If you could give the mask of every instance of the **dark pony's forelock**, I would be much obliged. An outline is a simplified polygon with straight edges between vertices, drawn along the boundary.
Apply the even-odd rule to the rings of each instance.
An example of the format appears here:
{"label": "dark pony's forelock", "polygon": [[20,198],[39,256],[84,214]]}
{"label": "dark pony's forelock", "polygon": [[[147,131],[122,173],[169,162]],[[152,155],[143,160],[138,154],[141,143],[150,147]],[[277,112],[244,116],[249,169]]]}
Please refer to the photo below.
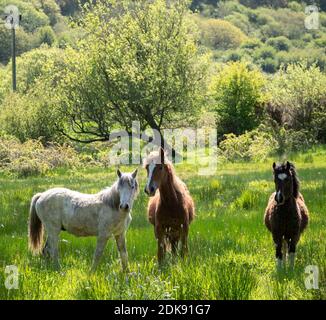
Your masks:
{"label": "dark pony's forelock", "polygon": [[[298,198],[299,194],[300,182],[298,178],[295,166],[293,163],[289,162],[290,168],[289,170],[292,176],[293,184],[293,196],[296,198]],[[287,169],[287,162],[286,162],[282,164],[277,164],[274,170],[274,172],[278,173],[285,172]]]}

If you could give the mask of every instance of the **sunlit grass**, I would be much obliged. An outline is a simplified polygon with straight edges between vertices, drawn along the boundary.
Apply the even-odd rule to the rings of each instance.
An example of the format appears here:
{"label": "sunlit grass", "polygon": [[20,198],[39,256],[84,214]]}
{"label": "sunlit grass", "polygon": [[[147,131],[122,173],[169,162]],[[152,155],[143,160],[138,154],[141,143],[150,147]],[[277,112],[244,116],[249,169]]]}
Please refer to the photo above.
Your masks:
{"label": "sunlit grass", "polygon": [[[311,214],[311,222],[299,244],[295,271],[276,274],[274,260],[274,248],[271,236],[263,224],[263,214],[268,199],[273,189],[271,166],[273,159],[264,163],[250,163],[222,164],[212,176],[197,176],[198,165],[178,164],[175,169],[189,187],[196,204],[196,218],[190,228],[190,255],[185,261],[168,258],[165,267],[159,268],[156,261],[156,243],[152,227],[146,220],[147,197],[142,191],[134,206],[132,223],[127,235],[130,266],[130,274],[122,273],[116,246],[112,240],[108,244],[102,262],[96,274],[91,275],[89,271],[95,246],[95,238],[78,238],[62,232],[60,244],[61,270],[57,272],[45,261],[38,257],[34,257],[27,251],[27,227],[29,203],[33,194],[57,186],[63,186],[84,192],[97,192],[115,181],[115,169],[58,170],[46,176],[17,179],[0,175],[0,299],[7,299],[326,299],[326,293],[326,170],[325,151],[317,149],[314,153],[293,155],[302,184],[302,190]],[[317,265],[320,269],[320,290],[306,290],[304,283],[306,265]],[[17,265],[20,273],[18,290],[7,290],[4,285],[5,277],[4,269],[8,265]],[[140,185],[144,185],[146,171],[140,170]],[[122,168],[129,172],[133,168]]]}

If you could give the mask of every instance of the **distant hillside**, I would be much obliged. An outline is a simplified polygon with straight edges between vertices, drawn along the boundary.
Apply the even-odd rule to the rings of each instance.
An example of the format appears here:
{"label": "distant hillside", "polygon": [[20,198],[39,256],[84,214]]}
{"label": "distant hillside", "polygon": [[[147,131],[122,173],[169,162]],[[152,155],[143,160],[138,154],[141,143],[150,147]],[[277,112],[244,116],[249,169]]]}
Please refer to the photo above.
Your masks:
{"label": "distant hillside", "polygon": [[[326,12],[319,12],[319,27],[315,30],[308,30],[305,26],[306,15],[305,10],[306,5],[298,1],[255,1],[251,0],[229,1],[214,1],[210,0],[200,1],[193,1],[193,6],[198,8],[199,13],[195,19],[201,32],[201,44],[213,52],[214,59],[219,62],[236,61],[244,59],[252,63],[260,66],[262,70],[268,73],[275,73],[282,65],[306,59],[310,65],[316,63],[322,70],[326,70]],[[257,6],[257,2],[266,4],[266,6]]]}
{"label": "distant hillside", "polygon": [[[282,8],[289,7],[290,4],[294,2],[305,5],[306,4],[316,4],[321,10],[326,11],[326,1],[322,0],[311,1],[291,0],[240,0],[239,2],[244,5],[251,8],[256,8],[262,6],[264,6],[274,8]],[[227,1],[220,0],[193,0],[191,5],[192,9],[200,9],[204,7],[205,5],[209,5],[216,6],[218,3],[225,2]]]}

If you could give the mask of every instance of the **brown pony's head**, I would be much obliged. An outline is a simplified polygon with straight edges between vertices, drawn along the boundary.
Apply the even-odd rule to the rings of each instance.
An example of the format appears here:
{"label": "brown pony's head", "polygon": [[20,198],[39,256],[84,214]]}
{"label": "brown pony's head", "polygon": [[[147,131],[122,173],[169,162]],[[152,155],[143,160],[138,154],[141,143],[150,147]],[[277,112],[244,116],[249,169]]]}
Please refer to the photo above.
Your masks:
{"label": "brown pony's head", "polygon": [[152,151],[144,161],[143,165],[147,172],[147,181],[144,192],[150,196],[154,196],[157,190],[165,179],[168,173],[170,161],[167,158],[163,149],[160,147],[158,151]]}
{"label": "brown pony's head", "polygon": [[288,161],[284,164],[279,164],[273,163],[273,168],[275,187],[276,192],[275,196],[275,200],[278,205],[282,205],[292,196],[297,198],[299,190],[299,182],[297,178],[295,168],[293,164]]}

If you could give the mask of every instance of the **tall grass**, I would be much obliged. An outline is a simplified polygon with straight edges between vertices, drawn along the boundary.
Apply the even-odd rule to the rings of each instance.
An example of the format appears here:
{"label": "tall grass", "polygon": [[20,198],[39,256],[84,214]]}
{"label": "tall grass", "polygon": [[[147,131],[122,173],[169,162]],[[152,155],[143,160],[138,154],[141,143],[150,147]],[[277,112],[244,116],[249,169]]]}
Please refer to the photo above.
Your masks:
{"label": "tall grass", "polygon": [[[247,163],[224,164],[213,177],[203,177],[196,175],[198,167],[194,165],[176,165],[176,172],[187,183],[196,205],[196,218],[190,229],[190,255],[186,260],[169,258],[164,268],[159,268],[156,261],[156,242],[153,229],[146,219],[147,196],[142,192],[135,204],[131,226],[127,236],[130,265],[130,274],[122,273],[118,254],[114,241],[109,242],[97,273],[92,276],[89,272],[95,247],[95,238],[78,238],[62,232],[60,244],[61,271],[56,271],[39,257],[34,257],[27,251],[27,226],[29,202],[33,194],[57,186],[63,186],[84,192],[96,192],[112,183],[116,178],[115,170],[98,168],[74,170],[62,169],[49,172],[41,177],[30,177],[22,179],[0,175],[0,299],[227,299],[326,299],[326,188],[325,179],[326,173],[325,152],[317,149],[315,153],[295,156],[295,161],[302,184],[302,188],[311,216],[311,222],[298,245],[295,271],[277,275],[275,271],[274,248],[271,236],[263,224],[263,215],[268,198],[274,187],[271,170],[272,159],[264,164]],[[317,265],[320,270],[319,290],[307,290],[304,285],[304,270],[307,265]],[[19,270],[19,290],[7,290],[4,285],[5,277],[4,269],[8,265],[16,265]],[[145,172],[140,171],[140,185],[145,183]],[[313,160],[306,161],[309,155]],[[129,171],[133,168],[122,168]]]}

